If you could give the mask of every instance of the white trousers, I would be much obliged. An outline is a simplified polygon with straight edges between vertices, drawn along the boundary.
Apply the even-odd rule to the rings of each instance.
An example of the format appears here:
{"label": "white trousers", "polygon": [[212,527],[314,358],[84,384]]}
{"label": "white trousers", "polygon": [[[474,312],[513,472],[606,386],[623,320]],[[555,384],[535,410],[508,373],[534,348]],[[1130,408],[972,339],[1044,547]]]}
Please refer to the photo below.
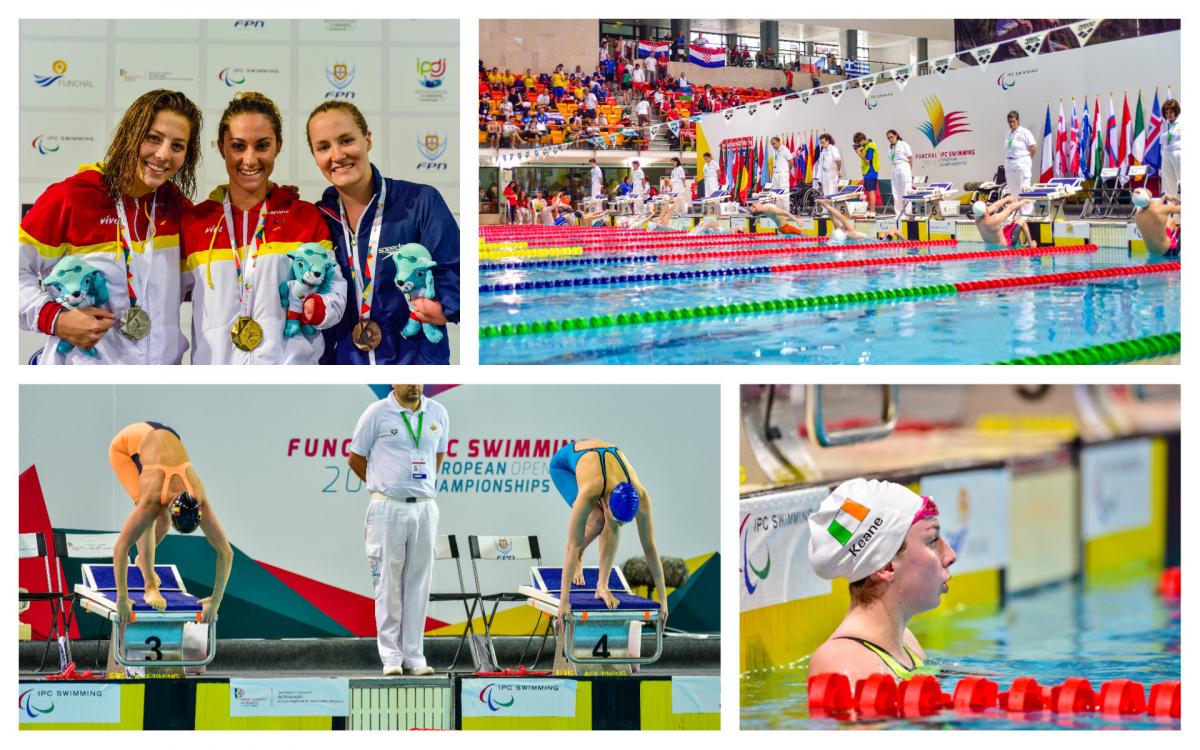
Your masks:
{"label": "white trousers", "polygon": [[407,503],[402,500],[372,499],[368,509],[365,524],[365,544],[375,592],[375,616],[378,633],[378,649],[383,665],[417,668],[427,666],[423,651],[423,637],[433,570],[435,543],[439,511],[435,501]]}
{"label": "white trousers", "polygon": [[817,171],[817,179],[820,184],[821,195],[830,195],[838,191],[839,173],[831,169]]}
{"label": "white trousers", "polygon": [[894,167],[891,182],[891,187],[894,205],[897,212],[897,216],[901,216],[907,214],[907,202],[904,197],[912,189],[912,174],[906,163],[903,167]]}
{"label": "white trousers", "polygon": [[1162,155],[1161,180],[1161,192],[1181,195],[1180,153],[1164,151]]}
{"label": "white trousers", "polygon": [[775,172],[772,176],[772,187],[779,188],[790,190],[790,174],[786,172]]}
{"label": "white trousers", "polygon": [[[1031,157],[1016,160],[1006,159],[1005,166],[1005,173],[1008,190],[1014,200],[1020,200],[1020,194],[1031,187],[1032,163]],[[1025,215],[1031,214],[1033,209],[1032,205],[1022,206],[1021,213]]]}
{"label": "white trousers", "polygon": [[598,198],[603,196],[604,192],[602,184],[598,183],[592,183],[590,193],[590,197],[594,198]]}

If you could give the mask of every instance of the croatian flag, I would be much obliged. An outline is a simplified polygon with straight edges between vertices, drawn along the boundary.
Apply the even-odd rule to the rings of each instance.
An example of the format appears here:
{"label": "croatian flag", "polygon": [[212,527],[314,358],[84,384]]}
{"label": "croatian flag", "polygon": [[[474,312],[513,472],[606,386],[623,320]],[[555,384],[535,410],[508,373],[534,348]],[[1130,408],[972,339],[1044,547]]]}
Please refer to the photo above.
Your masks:
{"label": "croatian flag", "polygon": [[640,40],[638,43],[638,58],[647,58],[653,56],[665,56],[669,54],[669,42],[659,42]]}
{"label": "croatian flag", "polygon": [[689,61],[694,64],[707,68],[720,68],[726,66],[726,48],[722,47],[707,47],[695,44],[689,46]]}

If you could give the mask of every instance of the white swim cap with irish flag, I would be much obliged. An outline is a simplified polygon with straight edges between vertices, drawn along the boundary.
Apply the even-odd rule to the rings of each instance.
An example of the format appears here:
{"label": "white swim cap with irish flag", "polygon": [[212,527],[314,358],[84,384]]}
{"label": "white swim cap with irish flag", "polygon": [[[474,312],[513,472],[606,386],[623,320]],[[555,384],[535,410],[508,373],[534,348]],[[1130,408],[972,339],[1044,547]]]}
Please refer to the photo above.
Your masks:
{"label": "white swim cap with irish flag", "polygon": [[844,577],[853,583],[886,566],[898,552],[916,515],[923,507],[923,498],[902,485],[884,481],[857,478],[844,482],[823,500],[817,511],[809,517],[809,560],[816,574],[827,579]]}

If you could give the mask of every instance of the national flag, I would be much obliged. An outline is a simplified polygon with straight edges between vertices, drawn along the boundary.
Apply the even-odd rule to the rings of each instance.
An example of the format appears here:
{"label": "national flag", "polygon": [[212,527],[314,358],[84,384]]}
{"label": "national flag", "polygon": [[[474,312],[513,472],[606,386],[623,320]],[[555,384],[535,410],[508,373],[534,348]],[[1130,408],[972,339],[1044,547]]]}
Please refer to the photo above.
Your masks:
{"label": "national flag", "polygon": [[1052,129],[1050,109],[1048,103],[1046,112],[1042,145],[1042,153],[1041,170],[1038,181],[1043,183],[1048,181],[1053,178],[1055,148],[1054,137]]}
{"label": "national flag", "polygon": [[1100,123],[1099,100],[1099,96],[1095,102],[1094,113],[1095,133],[1093,155],[1091,166],[1094,179],[1100,179],[1101,173],[1105,166],[1106,141],[1105,132]]}
{"label": "national flag", "polygon": [[1081,134],[1076,103],[1073,97],[1072,102],[1072,111],[1069,135],[1068,150],[1068,163],[1064,175],[1073,177],[1079,175],[1080,157],[1080,138]]}
{"label": "national flag", "polygon": [[689,45],[689,61],[694,64],[707,68],[720,68],[726,66],[727,52],[725,47],[708,47],[695,44]]}
{"label": "national flag", "polygon": [[1127,91],[1123,98],[1123,106],[1121,124],[1119,132],[1119,143],[1117,151],[1117,163],[1123,183],[1127,178],[1130,161],[1130,149],[1132,138],[1132,125],[1130,111],[1128,104]]}
{"label": "national flag", "polygon": [[1086,96],[1083,107],[1083,121],[1079,148],[1080,156],[1078,176],[1087,179],[1091,179],[1093,149],[1092,145],[1093,134],[1088,104]]}
{"label": "national flag", "polygon": [[806,153],[806,158],[805,167],[806,173],[811,183],[814,173],[814,162],[816,149],[814,143],[814,138],[811,130],[809,134],[808,146]]}
{"label": "national flag", "polygon": [[647,58],[653,56],[660,56],[669,55],[669,42],[659,42],[643,40],[639,40],[638,44],[637,53],[638,58]]}
{"label": "national flag", "polygon": [[870,509],[848,498],[844,502],[827,528],[828,532],[843,546],[848,544],[859,527],[866,519],[870,513]]}
{"label": "national flag", "polygon": [[1144,115],[1141,100],[1141,93],[1139,89],[1133,128],[1133,134],[1131,144],[1131,153],[1132,165],[1137,166],[1144,164],[1146,145],[1146,137],[1144,123]]}
{"label": "national flag", "polygon": [[1055,176],[1061,177],[1066,174],[1068,139],[1062,100],[1060,98],[1060,110],[1058,114],[1055,145],[1054,172]]}
{"label": "national flag", "polygon": [[761,144],[761,152],[762,156],[760,164],[759,177],[759,185],[760,189],[764,189],[772,182],[773,176],[773,164],[775,157],[775,151],[764,138]]}
{"label": "national flag", "polygon": [[1109,110],[1106,122],[1105,136],[1104,140],[1106,160],[1105,165],[1106,168],[1119,168],[1117,146],[1119,138],[1118,127],[1111,94],[1110,92],[1109,103]]}
{"label": "national flag", "polygon": [[1146,146],[1144,163],[1149,167],[1147,177],[1160,173],[1161,168],[1161,147],[1159,142],[1162,132],[1163,122],[1157,89],[1156,89],[1149,120],[1149,124],[1145,139]]}

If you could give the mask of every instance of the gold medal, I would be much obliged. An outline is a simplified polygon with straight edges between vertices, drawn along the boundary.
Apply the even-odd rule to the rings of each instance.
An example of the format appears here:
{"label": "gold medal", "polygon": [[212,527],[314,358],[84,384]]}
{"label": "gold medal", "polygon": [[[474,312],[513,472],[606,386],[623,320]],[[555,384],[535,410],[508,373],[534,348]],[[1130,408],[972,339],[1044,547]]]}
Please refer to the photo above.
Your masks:
{"label": "gold medal", "polygon": [[352,335],[354,344],[360,351],[371,351],[375,349],[380,345],[382,338],[382,332],[380,326],[372,320],[362,320],[355,327]]}
{"label": "gold medal", "polygon": [[242,351],[251,351],[261,344],[263,336],[263,330],[260,324],[249,316],[239,316],[235,321],[231,329],[230,333],[233,344]]}
{"label": "gold medal", "polygon": [[134,305],[126,310],[121,319],[120,328],[121,333],[131,340],[137,341],[146,337],[151,329],[151,319],[147,312],[141,307]]}

